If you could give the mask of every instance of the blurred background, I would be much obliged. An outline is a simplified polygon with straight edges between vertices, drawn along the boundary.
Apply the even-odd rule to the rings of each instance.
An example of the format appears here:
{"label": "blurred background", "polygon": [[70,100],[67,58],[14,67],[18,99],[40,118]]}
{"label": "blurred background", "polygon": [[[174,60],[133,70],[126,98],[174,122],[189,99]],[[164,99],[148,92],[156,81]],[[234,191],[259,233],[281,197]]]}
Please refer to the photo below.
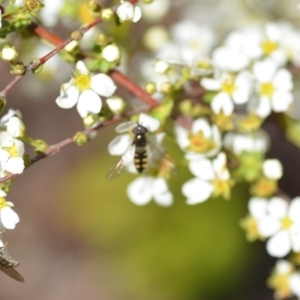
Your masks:
{"label": "blurred background", "polygon": [[[121,300],[225,300],[269,300],[273,299],[272,291],[266,287],[266,280],[270,273],[275,261],[266,254],[265,245],[259,242],[247,243],[243,230],[238,225],[241,218],[247,214],[247,202],[249,198],[246,187],[240,185],[235,188],[232,200],[212,199],[195,206],[187,206],[180,191],[182,179],[189,177],[187,169],[179,169],[179,174],[170,181],[171,189],[175,196],[175,204],[168,208],[159,207],[154,202],[143,207],[134,206],[126,196],[126,187],[135,176],[126,174],[109,183],[105,179],[106,173],[115,158],[108,155],[107,145],[115,136],[114,128],[107,128],[99,131],[97,136],[84,147],[70,145],[57,154],[34,165],[15,180],[8,200],[13,202],[21,220],[14,231],[5,231],[3,238],[8,244],[8,252],[22,264],[16,269],[25,277],[25,284],[20,284],[0,272],[0,300],[56,299]],[[154,0],[159,4],[155,10],[132,28],[133,44],[127,45],[133,57],[126,56],[128,62],[122,68],[134,77],[142,71],[132,67],[131,62],[149,54],[147,48],[140,42],[146,29],[155,25],[162,25],[167,29],[181,20],[189,20],[212,29],[218,42],[232,29],[272,20],[286,20],[297,26],[300,16],[296,0],[279,1],[235,0],[188,1]],[[68,81],[73,67],[53,58],[38,76],[29,74],[8,93],[8,107],[21,110],[29,136],[44,139],[50,144],[57,143],[83,128],[76,109],[63,110],[54,103],[62,83]],[[285,174],[280,187],[291,196],[299,195],[296,170],[300,169],[299,150],[286,141],[282,133],[270,124],[266,124],[265,128],[271,136],[270,156],[280,158],[284,165]],[[25,64],[51,49],[43,48],[37,39],[32,38],[26,44],[16,37],[15,42],[24,49]],[[61,17],[47,25],[61,37],[66,37],[78,24]],[[9,74],[7,65],[2,62],[1,83],[2,88],[14,77]],[[45,1],[47,7],[63,9],[53,1]],[[83,1],[66,1],[80,10]],[[120,40],[121,32],[115,31],[115,38]],[[46,21],[51,21],[49,12]]]}

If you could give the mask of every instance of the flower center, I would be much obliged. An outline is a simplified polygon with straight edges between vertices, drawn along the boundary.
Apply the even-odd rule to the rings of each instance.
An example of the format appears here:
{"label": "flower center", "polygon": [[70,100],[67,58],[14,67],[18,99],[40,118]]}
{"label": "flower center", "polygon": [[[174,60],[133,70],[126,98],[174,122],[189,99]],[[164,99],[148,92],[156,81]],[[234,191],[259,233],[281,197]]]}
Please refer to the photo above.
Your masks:
{"label": "flower center", "polygon": [[7,206],[6,199],[2,197],[0,197],[0,211],[3,207]]}
{"label": "flower center", "polygon": [[260,94],[264,96],[271,97],[273,94],[275,90],[275,89],[273,84],[269,82],[270,83],[265,83],[261,84],[260,90]]}
{"label": "flower center", "polygon": [[3,149],[7,151],[9,153],[10,157],[17,157],[19,156],[19,152],[17,147],[15,144],[10,147],[4,147]]}
{"label": "flower center", "polygon": [[281,219],[281,223],[282,229],[287,230],[289,230],[293,224],[293,222],[290,218],[286,216],[287,217],[284,217]]}
{"label": "flower center", "polygon": [[202,131],[201,131],[194,135],[190,133],[188,136],[189,142],[190,140],[190,144],[187,148],[187,150],[193,151],[197,153],[203,153],[207,152],[211,150],[215,147],[215,143],[211,139],[207,139]]}
{"label": "flower center", "polygon": [[230,95],[234,94],[233,93],[236,89],[234,82],[232,79],[233,78],[228,78],[222,83],[222,87],[221,90],[226,93]]}
{"label": "flower center", "polygon": [[85,90],[90,89],[90,84],[91,80],[89,76],[88,75],[80,74],[78,75],[76,75],[75,80],[75,84],[80,91],[84,91]]}
{"label": "flower center", "polygon": [[289,278],[289,274],[273,274],[268,281],[268,286],[276,291],[276,295],[277,294],[279,299],[283,299],[288,298],[292,295],[291,294],[290,286],[288,278]]}
{"label": "flower center", "polygon": [[277,42],[273,41],[266,39],[268,40],[263,41],[261,45],[263,52],[265,55],[269,55],[279,47],[277,46],[279,46]]}

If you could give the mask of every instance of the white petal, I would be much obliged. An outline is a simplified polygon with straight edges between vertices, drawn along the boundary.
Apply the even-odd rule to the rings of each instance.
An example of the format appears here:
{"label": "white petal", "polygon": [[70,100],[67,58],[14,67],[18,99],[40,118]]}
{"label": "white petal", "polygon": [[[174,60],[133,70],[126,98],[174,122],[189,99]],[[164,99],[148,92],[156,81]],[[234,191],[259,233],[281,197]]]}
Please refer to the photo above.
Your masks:
{"label": "white petal", "polygon": [[289,278],[289,282],[290,288],[293,294],[297,296],[298,297],[300,297],[300,273],[298,272],[294,272],[296,273],[291,274]]}
{"label": "white petal", "polygon": [[168,206],[172,205],[173,201],[173,196],[171,192],[169,191],[168,186],[166,182],[163,178],[157,178],[154,182],[153,189],[154,195],[154,199],[156,202],[158,204],[162,206]]}
{"label": "white petal", "polygon": [[258,221],[258,229],[261,235],[265,237],[269,237],[269,236],[273,235],[281,229],[281,224],[279,219],[273,217],[267,216]]}
{"label": "white petal", "polygon": [[300,232],[298,228],[298,232],[292,233],[290,233],[291,242],[292,246],[292,250],[296,253],[299,253],[300,251]]}
{"label": "white petal", "polygon": [[86,117],[89,112],[94,113],[96,114],[100,112],[102,107],[102,103],[101,99],[94,91],[90,90],[84,90],[79,97],[77,105],[77,108],[78,112],[82,118]]}
{"label": "white petal", "polygon": [[141,8],[139,6],[135,6],[134,11],[134,16],[132,20],[134,23],[138,22],[142,16]]}
{"label": "white petal", "polygon": [[4,164],[4,169],[9,172],[13,174],[20,174],[24,171],[25,167],[23,158],[19,157],[12,157],[5,163]]}
{"label": "white petal", "polygon": [[6,229],[14,229],[16,224],[19,222],[19,218],[17,214],[9,207],[3,207],[1,210],[0,214],[1,218],[1,221],[3,225]]}
{"label": "white petal", "polygon": [[186,203],[190,205],[192,205],[206,201],[211,195],[214,189],[212,185],[210,183],[194,178],[193,178],[184,183],[182,187],[182,192],[185,197],[187,197],[187,199]]}
{"label": "white petal", "polygon": [[263,172],[266,177],[273,180],[278,180],[282,177],[283,173],[283,169],[282,165],[280,161],[276,159],[267,159],[263,164]]}
{"label": "white petal", "polygon": [[261,62],[256,62],[253,67],[253,72],[255,76],[258,81],[263,83],[267,82],[271,82],[275,73],[277,66],[272,60],[269,59]]}
{"label": "white petal", "polygon": [[9,159],[10,155],[8,151],[1,149],[0,150],[0,162],[5,162]]}
{"label": "white petal", "polygon": [[201,81],[201,86],[207,90],[213,91],[217,91],[221,89],[222,85],[220,80],[213,79],[209,78],[203,78]]}
{"label": "white petal", "polygon": [[147,128],[150,132],[154,132],[159,128],[160,124],[159,120],[156,119],[146,114],[142,113],[141,113],[139,117],[139,123],[143,126]]}
{"label": "white petal", "polygon": [[215,176],[213,168],[212,163],[209,159],[202,159],[198,160],[192,161],[189,163],[189,168],[192,174],[199,178],[199,179],[206,180],[212,180],[216,177]]}
{"label": "white petal", "polygon": [[88,75],[89,73],[88,69],[87,68],[83,61],[78,61],[76,65],[76,70],[78,70],[81,74]]}
{"label": "white petal", "polygon": [[116,87],[112,79],[108,76],[102,73],[92,76],[90,85],[91,85],[92,90],[93,90],[98,94],[105,97],[110,97],[115,92],[116,88]]}
{"label": "white petal", "polygon": [[127,189],[127,194],[130,200],[137,205],[144,205],[150,202],[153,196],[153,186],[154,178],[153,178],[149,176],[145,177],[140,177],[130,183]]}
{"label": "white petal", "polygon": [[0,190],[0,197],[6,197],[7,195],[5,191],[1,189]]}
{"label": "white petal", "polygon": [[212,132],[211,127],[206,119],[199,118],[194,121],[192,125],[192,133],[195,134],[200,133],[198,132],[203,132],[203,133],[206,138],[210,138],[212,134]]}
{"label": "white petal", "polygon": [[272,216],[279,218],[281,218],[287,215],[288,211],[288,202],[283,199],[279,197],[272,197],[270,201],[268,206],[268,210]]}
{"label": "white petal", "polygon": [[282,112],[287,111],[290,105],[293,101],[293,96],[290,92],[278,91],[276,92],[275,92],[272,98],[272,107],[275,113],[276,112]]}
{"label": "white petal", "polygon": [[220,179],[227,181],[230,177],[230,174],[227,168],[227,161],[226,154],[223,152],[222,152],[218,154],[218,155],[213,161],[213,168],[217,177]]}
{"label": "white petal", "polygon": [[267,205],[268,203],[266,199],[264,198],[262,198],[252,197],[248,203],[248,208],[251,215],[252,216],[256,219],[261,219],[266,216]]}
{"label": "white petal", "polygon": [[56,102],[58,106],[62,108],[67,109],[71,108],[77,103],[79,95],[79,91],[75,86],[71,86],[66,89],[65,89],[64,85],[62,85],[59,98],[57,96]]}
{"label": "white petal", "polygon": [[273,81],[274,86],[278,89],[283,90],[290,91],[293,87],[292,76],[290,72],[288,70],[284,69],[279,69],[281,70],[278,70],[275,77]]}
{"label": "white petal", "polygon": [[283,232],[280,232],[268,240],[266,246],[268,254],[274,257],[283,257],[287,255],[290,252],[291,248],[291,243],[287,232],[285,231],[281,231]]}
{"label": "white petal", "polygon": [[300,214],[300,197],[298,197],[294,198],[290,203],[289,210],[289,216],[293,219],[297,220],[299,218]]}
{"label": "white petal", "polygon": [[109,153],[114,156],[119,156],[124,154],[130,145],[132,141],[129,134],[122,134],[124,135],[120,135],[115,138],[109,143],[108,148]]}
{"label": "white petal", "polygon": [[190,145],[190,142],[188,138],[188,133],[186,129],[178,124],[179,123],[175,123],[175,125],[174,129],[177,141],[178,144],[181,149],[184,149]]}
{"label": "white petal", "polygon": [[240,88],[236,90],[232,95],[233,100],[235,104],[242,104],[246,103],[249,99],[250,92],[248,88]]}
{"label": "white petal", "polygon": [[258,102],[258,104],[254,111],[258,116],[264,118],[268,116],[271,112],[271,103],[269,99],[270,98],[265,97],[261,97]]}
{"label": "white petal", "polygon": [[215,114],[219,114],[222,112],[227,116],[231,115],[234,109],[234,106],[230,97],[227,93],[221,92],[214,97],[211,103],[211,107],[212,109]]}
{"label": "white petal", "polygon": [[[0,240],[0,248],[3,248],[4,246],[4,244],[2,240]],[[2,233],[2,232],[1,231],[1,233]]]}

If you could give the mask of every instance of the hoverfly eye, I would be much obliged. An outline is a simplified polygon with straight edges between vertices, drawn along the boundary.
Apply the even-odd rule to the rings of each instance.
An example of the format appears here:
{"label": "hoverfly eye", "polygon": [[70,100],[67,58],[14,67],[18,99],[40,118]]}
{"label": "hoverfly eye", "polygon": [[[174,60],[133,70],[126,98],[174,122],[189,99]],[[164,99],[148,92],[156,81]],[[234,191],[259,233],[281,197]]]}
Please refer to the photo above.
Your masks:
{"label": "hoverfly eye", "polygon": [[147,128],[141,125],[138,125],[132,129],[132,133],[136,135],[140,134],[144,134],[147,133]]}

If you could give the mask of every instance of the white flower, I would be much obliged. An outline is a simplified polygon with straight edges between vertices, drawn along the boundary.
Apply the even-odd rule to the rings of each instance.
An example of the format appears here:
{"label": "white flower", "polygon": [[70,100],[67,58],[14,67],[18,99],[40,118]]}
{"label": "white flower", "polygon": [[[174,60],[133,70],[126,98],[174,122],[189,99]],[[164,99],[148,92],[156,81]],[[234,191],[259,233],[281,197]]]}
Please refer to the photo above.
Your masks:
{"label": "white flower", "polygon": [[16,59],[18,56],[18,54],[14,47],[11,47],[7,45],[4,45],[4,46],[2,50],[2,59],[6,61],[11,61],[16,60]]}
{"label": "white flower", "polygon": [[300,273],[295,270],[295,266],[287,260],[281,259],[277,261],[275,266],[272,272],[272,274],[268,280],[269,286],[275,290],[275,299],[284,299],[292,297],[294,295],[300,298]]}
{"label": "white flower", "polygon": [[211,157],[217,154],[221,146],[221,135],[218,129],[215,125],[210,125],[207,120],[203,118],[199,118],[194,121],[191,127],[191,130],[188,130],[176,122],[175,129],[175,133],[178,144],[182,150],[186,153],[185,155],[186,159],[191,160],[195,160],[206,157]]}
{"label": "white flower", "polygon": [[59,12],[63,4],[63,1],[59,0],[44,0],[45,7],[44,5],[43,9],[40,11],[40,15],[43,25],[45,25],[47,27],[53,27],[57,24]]}
{"label": "white flower", "polygon": [[170,63],[191,67],[190,71],[195,75],[211,73],[210,62],[208,58],[208,55],[214,43],[214,36],[212,32],[208,27],[200,26],[190,21],[183,21],[178,23],[172,28],[171,33],[172,41],[164,45],[158,52],[157,56],[161,59]]}
{"label": "white flower", "polygon": [[120,21],[124,22],[127,21],[131,21],[135,23],[138,22],[142,15],[141,10],[142,9],[138,6],[135,6],[133,5],[129,2],[121,0],[121,3],[116,12],[120,20]]}
{"label": "white flower", "polygon": [[217,79],[205,78],[201,79],[201,84],[206,90],[215,91],[219,91],[213,98],[211,104],[212,109],[215,114],[218,114],[222,112],[226,115],[231,115],[234,110],[234,104],[243,104],[247,102],[249,98],[250,94],[251,86],[251,78],[250,73],[246,72],[241,72],[235,77],[234,77],[228,73],[223,74],[223,76]]}
{"label": "white flower", "polygon": [[15,138],[22,137],[24,134],[26,129],[24,124],[18,117],[14,116],[15,117],[10,118],[5,124],[8,133],[9,133]]}
{"label": "white flower", "polygon": [[293,97],[292,92],[293,85],[291,73],[285,69],[278,69],[276,64],[271,60],[264,60],[266,61],[256,62],[253,67],[253,73],[255,78],[257,82],[256,87],[258,96],[258,100],[252,103],[252,108],[250,105],[250,110],[252,110],[259,116],[263,118],[267,117],[271,113],[272,109],[275,112],[283,112],[287,111],[290,105],[293,101]]}
{"label": "white flower", "polygon": [[110,77],[102,73],[94,75],[90,74],[84,63],[82,61],[78,61],[76,65],[75,75],[69,82],[62,85],[61,87],[60,96],[56,100],[57,105],[62,108],[67,109],[71,108],[77,103],[77,109],[79,113],[82,118],[86,117],[90,113],[96,114],[100,112],[102,107],[102,102],[100,96],[108,97],[112,95],[115,91],[116,87],[114,83]]}
{"label": "white flower", "polygon": [[121,52],[119,48],[115,45],[114,44],[110,44],[103,48],[102,53],[102,57],[109,62],[113,62],[118,61],[121,57]]}
{"label": "white flower", "polygon": [[12,208],[14,206],[13,203],[6,201],[5,197],[6,193],[2,190],[0,188],[0,233],[1,233],[6,229],[14,229],[16,225],[19,222],[19,218]]}
{"label": "white flower", "polygon": [[140,3],[143,16],[143,17],[152,22],[158,21],[165,17],[169,10],[170,10],[171,2],[170,0],[161,0],[159,1],[154,1],[150,3],[144,3],[142,2]]}
{"label": "white flower", "polygon": [[130,200],[137,205],[144,205],[149,203],[152,199],[159,205],[164,206],[168,206],[172,205],[173,201],[173,194],[169,191],[168,186],[164,178],[158,178],[150,176],[143,176],[138,178],[131,182],[127,189],[127,194]]}
{"label": "white flower", "polygon": [[237,155],[241,154],[243,152],[260,152],[265,153],[267,150],[269,145],[269,141],[268,136],[264,131],[260,130],[254,134],[236,134],[238,133],[231,132],[225,135],[224,140],[224,146],[225,148],[230,150]]}
{"label": "white flower", "polygon": [[219,153],[217,157],[213,160],[205,159],[196,160],[189,162],[189,169],[196,177],[189,180],[182,186],[182,192],[187,198],[187,204],[191,205],[203,202],[213,195],[214,191],[218,195],[225,195],[228,191],[228,187],[227,182],[230,178],[230,174],[226,166],[227,162],[225,153]]}
{"label": "white flower", "polygon": [[266,177],[273,180],[278,180],[282,177],[283,173],[283,169],[282,165],[280,161],[276,159],[268,159],[264,161],[263,166],[263,172]]}
{"label": "white flower", "polygon": [[278,257],[284,257],[292,250],[295,252],[300,252],[300,221],[299,217],[300,213],[300,197],[297,197],[288,204],[285,200],[279,197],[273,197],[270,201],[266,201],[266,199],[256,198],[252,198],[249,203],[249,208],[250,206],[252,216],[254,216],[257,221],[257,227],[261,236],[269,238],[266,245],[267,251],[271,256]]}
{"label": "white flower", "polygon": [[3,127],[8,120],[9,122],[9,119],[15,116],[21,119],[22,119],[22,116],[20,111],[19,110],[9,109],[7,113],[5,115],[1,117],[0,122],[1,127]]}
{"label": "white flower", "polygon": [[13,137],[10,133],[6,132],[0,132],[0,171],[1,169],[0,177],[4,177],[7,172],[15,174],[21,174],[24,170],[25,167],[23,157],[25,151],[23,142]]}
{"label": "white flower", "polygon": [[0,11],[0,29],[2,26],[2,11]]}

